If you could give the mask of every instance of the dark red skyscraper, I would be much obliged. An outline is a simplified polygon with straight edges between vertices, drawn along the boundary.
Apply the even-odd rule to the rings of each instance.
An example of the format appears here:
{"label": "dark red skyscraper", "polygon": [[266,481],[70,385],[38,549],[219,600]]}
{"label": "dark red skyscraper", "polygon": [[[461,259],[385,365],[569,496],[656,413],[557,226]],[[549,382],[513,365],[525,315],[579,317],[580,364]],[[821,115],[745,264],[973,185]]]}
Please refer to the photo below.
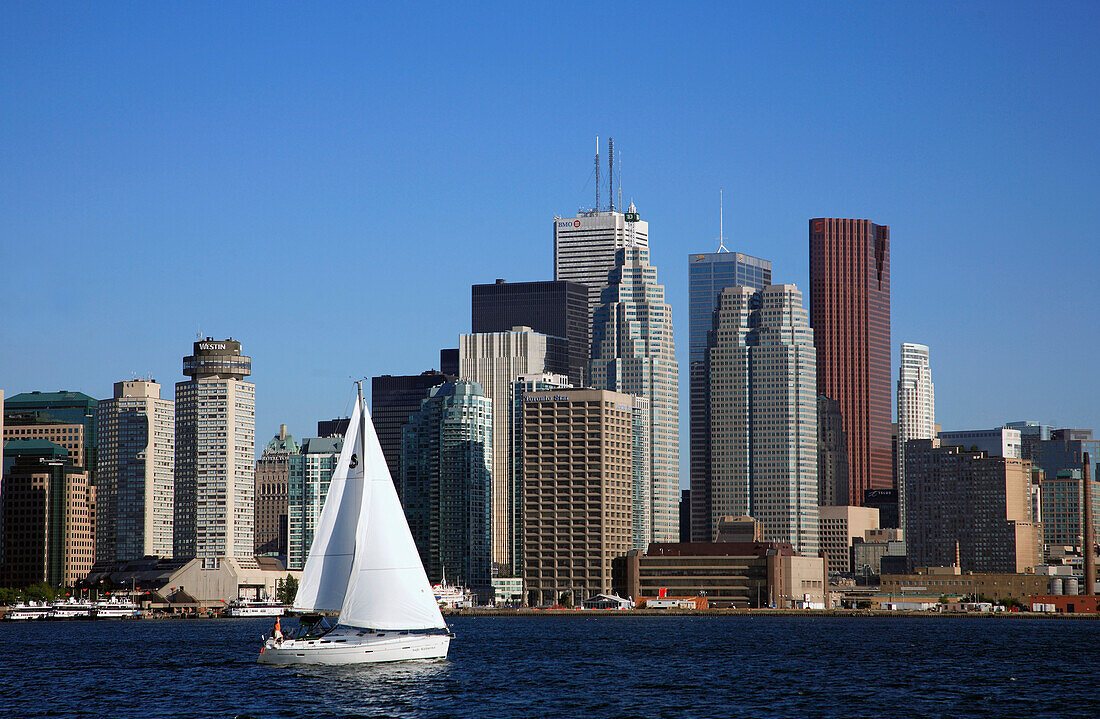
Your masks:
{"label": "dark red skyscraper", "polygon": [[837,401],[842,415],[849,462],[848,504],[863,505],[865,490],[892,488],[891,438],[891,329],[889,227],[875,224],[867,220],[816,218],[809,221],[810,297],[810,319],[817,356],[818,393]]}

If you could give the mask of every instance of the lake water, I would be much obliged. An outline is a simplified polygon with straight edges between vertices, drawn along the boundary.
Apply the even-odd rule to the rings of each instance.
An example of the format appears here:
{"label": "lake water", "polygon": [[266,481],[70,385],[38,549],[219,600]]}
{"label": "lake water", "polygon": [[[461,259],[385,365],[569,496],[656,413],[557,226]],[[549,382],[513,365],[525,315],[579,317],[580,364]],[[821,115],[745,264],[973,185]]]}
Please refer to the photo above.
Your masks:
{"label": "lake water", "polygon": [[455,634],[447,663],[328,667],[272,667],[255,664],[260,635],[271,628],[269,619],[36,622],[0,624],[0,716],[5,717],[474,717],[958,717],[1095,717],[1100,715],[1100,690],[1094,666],[1100,656],[1100,621],[958,618],[696,617],[456,617],[449,620]]}

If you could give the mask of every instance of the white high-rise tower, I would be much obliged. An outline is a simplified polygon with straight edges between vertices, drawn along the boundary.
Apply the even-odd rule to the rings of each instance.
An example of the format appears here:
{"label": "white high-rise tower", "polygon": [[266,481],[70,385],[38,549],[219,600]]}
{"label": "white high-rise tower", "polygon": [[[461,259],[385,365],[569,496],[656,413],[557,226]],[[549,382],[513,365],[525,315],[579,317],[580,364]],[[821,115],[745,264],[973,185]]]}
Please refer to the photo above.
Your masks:
{"label": "white high-rise tower", "polygon": [[219,340],[208,338],[194,343],[194,354],[183,359],[183,373],[191,379],[176,384],[176,475],[174,537],[174,555],[176,559],[202,558],[205,568],[215,568],[225,556],[246,567],[255,567],[254,548],[255,385],[243,380],[251,373],[251,358],[242,355],[240,343],[231,339]]}
{"label": "white high-rise tower", "polygon": [[904,528],[906,519],[905,447],[907,441],[915,439],[931,439],[936,438],[934,410],[934,390],[930,368],[930,354],[928,346],[911,343],[901,343],[901,359],[897,389],[897,484],[899,519],[900,526]]}
{"label": "white high-rise tower", "polygon": [[636,207],[632,203],[626,212],[590,210],[579,212],[577,216],[570,218],[554,217],[554,279],[578,282],[588,286],[590,312],[594,312],[600,301],[601,292],[608,284],[608,275],[615,267],[616,251],[626,247],[648,248],[648,222],[639,220]]}

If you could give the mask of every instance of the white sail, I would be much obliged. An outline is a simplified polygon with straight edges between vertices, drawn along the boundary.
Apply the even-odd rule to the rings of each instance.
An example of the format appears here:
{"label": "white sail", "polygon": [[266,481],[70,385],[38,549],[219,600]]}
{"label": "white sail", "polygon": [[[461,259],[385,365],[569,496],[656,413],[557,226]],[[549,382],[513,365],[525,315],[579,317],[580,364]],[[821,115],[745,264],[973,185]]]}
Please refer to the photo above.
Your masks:
{"label": "white sail", "polygon": [[354,561],[339,621],[341,625],[392,630],[446,628],[445,624],[422,564],[391,478],[372,423],[365,416],[362,466],[366,472]]}
{"label": "white sail", "polygon": [[300,611],[338,612],[343,605],[350,578],[356,545],[356,537],[364,494],[364,464],[362,457],[360,435],[362,423],[360,416],[362,410],[358,398],[350,419],[342,450],[330,482],[328,493],[316,527],[312,543],[293,607]]}

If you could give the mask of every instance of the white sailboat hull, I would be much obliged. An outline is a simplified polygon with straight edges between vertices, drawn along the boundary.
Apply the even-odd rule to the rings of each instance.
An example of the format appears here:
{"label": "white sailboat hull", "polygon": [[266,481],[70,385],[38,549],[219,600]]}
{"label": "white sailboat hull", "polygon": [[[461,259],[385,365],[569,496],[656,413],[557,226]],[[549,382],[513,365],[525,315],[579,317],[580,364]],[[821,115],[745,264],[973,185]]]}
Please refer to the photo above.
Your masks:
{"label": "white sailboat hull", "polygon": [[273,639],[267,639],[258,658],[258,663],[275,665],[312,664],[339,665],[419,660],[441,661],[446,658],[450,639],[449,635],[404,633],[391,631],[361,635],[357,630],[337,630],[322,637],[311,639],[286,639],[277,645]]}

